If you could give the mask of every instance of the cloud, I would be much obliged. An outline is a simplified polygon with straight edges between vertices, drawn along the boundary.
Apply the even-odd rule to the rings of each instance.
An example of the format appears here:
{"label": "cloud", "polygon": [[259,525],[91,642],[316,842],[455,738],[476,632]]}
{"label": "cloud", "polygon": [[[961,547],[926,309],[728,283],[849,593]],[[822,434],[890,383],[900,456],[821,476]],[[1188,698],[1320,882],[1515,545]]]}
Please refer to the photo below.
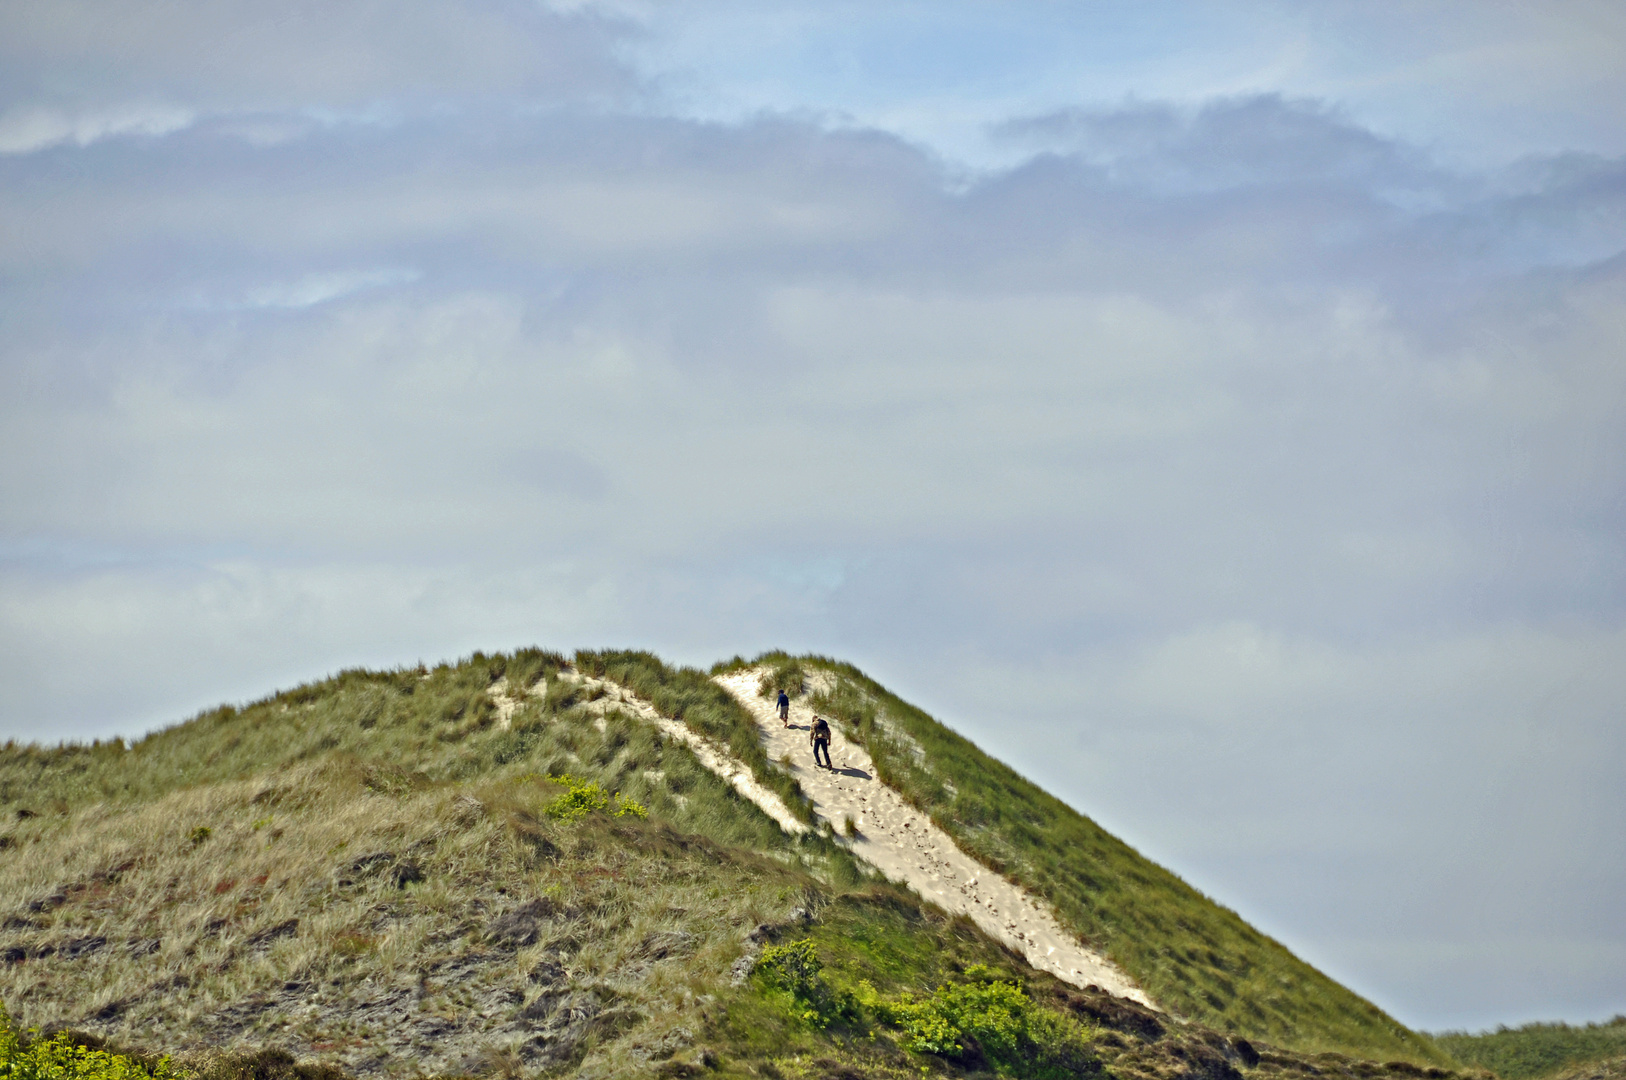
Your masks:
{"label": "cloud", "polygon": [[136,6],[65,0],[61,3],[7,5],[0,17],[0,149],[12,153],[30,152],[72,139],[82,145],[115,134],[173,132],[204,116],[277,113],[331,120],[347,118],[382,120],[504,99],[521,108],[630,100],[638,86],[612,53],[633,27],[623,21],[591,12],[563,13],[512,0],[478,3],[437,0],[404,8],[371,0],[345,0],[293,8],[242,0],[213,3],[179,0]]}
{"label": "cloud", "polygon": [[1421,152],[1374,134],[1315,100],[1288,100],[1275,93],[1207,101],[1199,106],[1178,108],[1158,102],[1115,109],[1070,108],[1039,116],[1007,120],[993,127],[992,138],[1040,150],[1069,153],[1106,170],[1115,180],[1145,189],[1190,192],[1255,185],[1330,184],[1353,187],[1380,194],[1395,188],[1433,189],[1454,179],[1433,166]]}
{"label": "cloud", "polygon": [[322,272],[307,274],[294,281],[264,285],[249,290],[242,302],[249,307],[291,309],[311,307],[364,290],[413,282],[421,276],[418,271],[407,269]]}
{"label": "cloud", "polygon": [[[1307,941],[1409,1019],[1506,1015],[1517,995],[1407,973],[1403,998],[1359,943],[1395,940],[1368,913],[1391,912],[1433,956],[1530,931],[1540,890],[1515,889],[1452,932],[1439,913],[1481,901],[1490,878],[1567,882],[1564,941],[1619,946],[1581,869],[1624,862],[1583,808],[1619,802],[1616,654],[1626,616],[1623,162],[1585,153],[1528,159],[1507,170],[1457,170],[1326,103],[1283,93],[1038,110],[1003,126],[1015,164],[968,174],[900,136],[778,114],[719,124],[663,115],[618,58],[634,29],[592,11],[428,4],[391,19],[363,3],[270,20],[247,8],[160,7],[148,27],[85,28],[72,4],[5,15],[4,115],[60,114],[0,159],[0,319],[0,712],[8,737],[127,732],[354,663],[390,664],[513,645],[640,644],[692,663],[776,644],[852,657],[1294,941]],[[74,125],[133,100],[184,103],[190,121],[149,139],[137,122]],[[1451,970],[1483,973],[1495,957],[1484,951]],[[1585,1000],[1602,1009],[1611,987],[1594,978]]]}
{"label": "cloud", "polygon": [[82,147],[101,138],[124,135],[160,136],[184,129],[195,121],[197,115],[188,109],[158,105],[142,105],[131,103],[107,110],[83,111],[71,115],[58,110],[39,108],[13,108],[0,115],[0,154],[27,153],[71,142]]}

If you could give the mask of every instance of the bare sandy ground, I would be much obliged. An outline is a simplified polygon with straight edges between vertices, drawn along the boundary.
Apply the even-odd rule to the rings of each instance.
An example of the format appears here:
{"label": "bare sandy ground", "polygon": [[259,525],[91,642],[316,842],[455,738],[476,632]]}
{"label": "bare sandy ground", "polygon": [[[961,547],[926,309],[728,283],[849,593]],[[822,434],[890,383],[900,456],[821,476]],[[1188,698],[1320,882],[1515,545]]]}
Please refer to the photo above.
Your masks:
{"label": "bare sandy ground", "polygon": [[520,706],[520,702],[509,694],[509,684],[507,678],[503,676],[486,691],[493,700],[498,712],[497,725],[499,730],[510,730],[513,716]]}
{"label": "bare sandy ground", "polygon": [[813,713],[807,704],[792,701],[789,728],[783,727],[772,702],[757,695],[760,668],[717,678],[757,721],[768,757],[779,762],[787,754],[799,785],[815,802],[815,811],[842,835],[849,816],[859,831],[850,849],[892,879],[903,883],[952,914],[967,914],[985,931],[1024,955],[1030,965],[1078,986],[1092,985],[1156,1008],[1155,1004],[1115,965],[1083,945],[1063,927],[1047,905],[961,851],[944,831],[877,778],[868,752],[834,732],[831,752],[834,769],[815,767],[808,739]]}

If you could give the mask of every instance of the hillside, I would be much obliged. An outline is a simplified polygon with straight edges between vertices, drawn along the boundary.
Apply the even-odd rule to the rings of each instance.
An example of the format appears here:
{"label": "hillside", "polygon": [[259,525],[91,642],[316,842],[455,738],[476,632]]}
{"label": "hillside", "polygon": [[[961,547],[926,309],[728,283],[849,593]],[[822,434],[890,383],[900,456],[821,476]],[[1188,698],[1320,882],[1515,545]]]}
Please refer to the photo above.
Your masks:
{"label": "hillside", "polygon": [[[1349,995],[1037,789],[841,664],[770,657],[866,743],[878,773],[986,860],[1042,895],[1153,994],[1166,1013],[1038,972],[967,917],[952,917],[853,858],[853,841],[823,825],[789,769],[767,757],[751,712],[703,672],[671,669],[649,654],[520,652],[415,670],[346,673],[239,708],[223,707],[129,745],[5,746],[0,760],[0,1000],[21,1026],[68,1026],[121,1046],[176,1053],[193,1072],[276,1050],[362,1076],[476,1074],[827,1076],[1115,1075],[1124,1079],[1448,1075],[1440,1050]],[[1179,995],[1210,986],[1227,964],[1270,972],[1275,984],[1235,974],[1225,1006],[1206,1013]],[[1066,860],[1042,855],[1052,835],[1072,845]],[[778,821],[741,792],[777,805]]]}
{"label": "hillside", "polygon": [[[813,708],[841,722],[844,735],[865,745],[885,781],[932,818],[967,852],[1051,902],[1065,925],[1129,973],[1162,1007],[1222,1030],[1297,1048],[1436,1061],[1445,1059],[1427,1038],[1412,1032],[1371,1004],[1291,954],[1289,950],[1101,829],[1090,820],[849,665],[822,658],[767,654],[752,663],[771,668],[774,682],[807,684]],[[716,669],[720,672],[746,666],[739,659]]]}

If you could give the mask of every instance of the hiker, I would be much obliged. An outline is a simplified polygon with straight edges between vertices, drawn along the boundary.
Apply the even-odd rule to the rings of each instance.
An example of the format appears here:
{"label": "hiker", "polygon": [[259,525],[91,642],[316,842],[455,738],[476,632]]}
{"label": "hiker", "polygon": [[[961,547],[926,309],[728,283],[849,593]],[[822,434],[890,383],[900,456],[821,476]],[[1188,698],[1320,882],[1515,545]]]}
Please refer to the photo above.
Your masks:
{"label": "hiker", "polygon": [[790,703],[790,698],[784,689],[781,689],[777,698],[778,712],[779,716],[783,722],[783,726],[789,728],[788,716]]}
{"label": "hiker", "polygon": [[814,750],[815,765],[819,765],[819,757],[822,750],[824,760],[824,767],[833,769],[830,757],[829,748],[831,737],[830,728],[826,720],[819,716],[815,715],[810,730],[810,740]]}

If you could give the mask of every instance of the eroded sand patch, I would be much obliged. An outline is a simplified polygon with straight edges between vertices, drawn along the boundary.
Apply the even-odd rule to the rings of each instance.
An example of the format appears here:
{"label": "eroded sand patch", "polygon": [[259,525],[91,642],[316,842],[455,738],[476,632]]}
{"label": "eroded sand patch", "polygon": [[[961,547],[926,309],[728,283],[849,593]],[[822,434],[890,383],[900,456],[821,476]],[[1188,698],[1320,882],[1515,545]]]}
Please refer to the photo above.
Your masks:
{"label": "eroded sand patch", "polygon": [[487,693],[492,698],[497,710],[497,726],[499,730],[510,730],[513,717],[521,705],[520,701],[510,695],[509,679],[505,676],[500,678],[488,688]]}

